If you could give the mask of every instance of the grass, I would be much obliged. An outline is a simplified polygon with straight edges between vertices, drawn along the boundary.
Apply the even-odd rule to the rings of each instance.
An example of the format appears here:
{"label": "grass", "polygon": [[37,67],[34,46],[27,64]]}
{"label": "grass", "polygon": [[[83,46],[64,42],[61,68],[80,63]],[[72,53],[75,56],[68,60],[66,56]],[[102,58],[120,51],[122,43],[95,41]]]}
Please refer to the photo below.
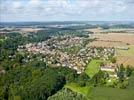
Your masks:
{"label": "grass", "polygon": [[134,91],[134,72],[133,70],[132,74],[129,79],[129,84],[127,88],[128,89],[133,89]]}
{"label": "grass", "polygon": [[91,87],[87,86],[82,87],[80,86],[76,83],[69,83],[64,86],[64,87],[69,89],[73,91],[81,94],[87,97],[91,92]]}
{"label": "grass", "polygon": [[101,87],[95,87],[92,91],[91,100],[133,100],[134,96],[134,90],[121,89],[115,88]]}
{"label": "grass", "polygon": [[102,61],[100,60],[92,60],[87,66],[86,70],[85,71],[85,72],[88,76],[92,78],[100,69],[99,67]]}

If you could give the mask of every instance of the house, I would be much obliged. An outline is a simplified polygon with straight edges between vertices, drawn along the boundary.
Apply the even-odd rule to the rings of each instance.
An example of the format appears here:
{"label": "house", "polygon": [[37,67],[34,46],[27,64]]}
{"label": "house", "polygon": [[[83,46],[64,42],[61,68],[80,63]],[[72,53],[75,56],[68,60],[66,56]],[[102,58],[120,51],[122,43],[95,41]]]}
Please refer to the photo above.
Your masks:
{"label": "house", "polygon": [[100,66],[100,69],[103,71],[107,71],[114,72],[115,70],[115,68],[108,66]]}
{"label": "house", "polygon": [[115,64],[112,64],[108,65],[101,65],[100,68],[101,71],[106,71],[109,75],[109,77],[117,77],[117,72],[116,71],[117,69]]}

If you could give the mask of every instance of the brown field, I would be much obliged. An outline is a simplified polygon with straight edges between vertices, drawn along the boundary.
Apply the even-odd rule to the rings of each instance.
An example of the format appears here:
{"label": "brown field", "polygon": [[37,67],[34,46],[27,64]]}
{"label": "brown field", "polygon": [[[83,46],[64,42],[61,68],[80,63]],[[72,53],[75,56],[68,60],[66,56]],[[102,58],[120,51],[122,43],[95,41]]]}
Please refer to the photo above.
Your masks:
{"label": "brown field", "polygon": [[104,47],[127,47],[130,49],[128,50],[120,50],[116,49],[116,51],[117,63],[119,64],[123,63],[125,65],[130,65],[134,67],[134,34],[124,33],[111,33],[105,34],[99,33],[99,30],[103,30],[101,29],[92,29],[93,32],[94,30],[94,34],[91,35],[92,38],[96,38],[96,41],[94,41],[88,44],[88,46]]}
{"label": "brown field", "polygon": [[118,56],[117,59],[117,63],[120,64],[124,64],[125,66],[130,65],[134,67],[134,55],[133,57],[131,56],[132,57],[128,56],[129,57],[125,56]]}
{"label": "brown field", "polygon": [[122,50],[116,49],[116,51],[117,63],[119,64],[123,63],[125,65],[130,65],[134,67],[134,45],[129,45],[128,47],[130,48],[127,50]]}
{"label": "brown field", "polygon": [[[122,46],[123,44],[123,46],[127,44],[128,42],[130,45],[134,45],[134,34],[122,33],[110,33],[108,34],[93,34],[92,36],[93,38],[97,38],[97,41],[92,42],[91,45],[95,45],[99,46],[99,43],[101,45],[105,44],[104,45],[112,47],[111,46],[111,45],[114,46]],[[98,40],[98,44],[97,42]]]}
{"label": "brown field", "polygon": [[[35,33],[40,30],[45,30],[42,28],[32,28],[28,27],[30,28],[2,28],[0,29],[0,33],[4,33],[17,32],[22,33],[35,32]],[[9,31],[4,31],[4,30],[8,30]]]}
{"label": "brown field", "polygon": [[36,32],[40,30],[44,30],[41,28],[21,28],[20,31],[21,32],[25,33],[30,32]]}

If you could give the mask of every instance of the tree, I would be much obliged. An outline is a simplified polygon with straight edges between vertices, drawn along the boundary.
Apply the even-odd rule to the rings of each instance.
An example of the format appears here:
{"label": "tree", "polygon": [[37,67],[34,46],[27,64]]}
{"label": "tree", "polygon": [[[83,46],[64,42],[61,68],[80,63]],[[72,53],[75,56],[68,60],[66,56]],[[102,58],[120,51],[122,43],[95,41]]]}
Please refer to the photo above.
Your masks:
{"label": "tree", "polygon": [[129,77],[131,75],[132,71],[129,65],[127,65],[126,70],[126,76]]}
{"label": "tree", "polygon": [[117,76],[119,77],[119,81],[122,82],[124,79],[124,70],[125,72],[124,66],[125,65],[121,64],[118,69]]}
{"label": "tree", "polygon": [[91,81],[92,81],[92,82],[95,86],[98,85],[102,85],[106,83],[106,75],[103,71],[99,71],[98,73],[94,75]]}
{"label": "tree", "polygon": [[86,73],[84,72],[82,73],[78,76],[78,78],[77,83],[81,86],[85,86],[86,84],[90,79]]}
{"label": "tree", "polygon": [[113,63],[116,63],[116,59],[117,58],[113,57],[109,60]]}

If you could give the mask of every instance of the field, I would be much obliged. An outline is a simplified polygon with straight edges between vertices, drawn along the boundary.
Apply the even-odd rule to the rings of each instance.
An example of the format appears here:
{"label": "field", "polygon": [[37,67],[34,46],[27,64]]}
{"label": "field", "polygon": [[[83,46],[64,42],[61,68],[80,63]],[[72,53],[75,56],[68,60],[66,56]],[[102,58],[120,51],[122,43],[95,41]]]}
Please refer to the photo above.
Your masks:
{"label": "field", "polygon": [[[122,50],[116,49],[117,64],[119,64],[123,63],[125,66],[128,65],[134,66],[134,33],[133,35],[134,29],[112,29],[104,30],[100,28],[95,28],[97,29],[90,29],[86,31],[91,31],[95,33],[89,36],[93,37],[91,38],[96,38],[96,40],[92,42],[87,45],[87,46],[91,47],[89,46],[104,47],[116,47],[114,48],[121,47],[129,47],[129,50]],[[105,32],[108,32],[104,34],[103,32],[107,31]],[[121,33],[121,32],[118,31],[125,31]]]}
{"label": "field", "polygon": [[128,47],[130,48],[127,50],[122,50],[118,49],[116,50],[117,52],[116,51],[117,55],[116,53],[117,57],[117,63],[119,64],[123,63],[125,65],[129,65],[134,66],[134,45],[129,45]]}
{"label": "field", "polygon": [[95,87],[92,91],[92,97],[91,95],[92,100],[132,100],[134,97],[134,90],[120,89],[114,88],[100,87]]}
{"label": "field", "polygon": [[85,72],[88,76],[92,78],[99,70],[100,69],[99,66],[101,62],[100,60],[92,60],[87,66],[86,70],[85,71]]}
{"label": "field", "polygon": [[97,38],[97,40],[89,44],[89,45],[94,46],[110,47],[123,46],[125,46],[127,44],[134,45],[134,34],[122,33],[111,33],[107,34],[94,34],[93,33],[92,38]]}

